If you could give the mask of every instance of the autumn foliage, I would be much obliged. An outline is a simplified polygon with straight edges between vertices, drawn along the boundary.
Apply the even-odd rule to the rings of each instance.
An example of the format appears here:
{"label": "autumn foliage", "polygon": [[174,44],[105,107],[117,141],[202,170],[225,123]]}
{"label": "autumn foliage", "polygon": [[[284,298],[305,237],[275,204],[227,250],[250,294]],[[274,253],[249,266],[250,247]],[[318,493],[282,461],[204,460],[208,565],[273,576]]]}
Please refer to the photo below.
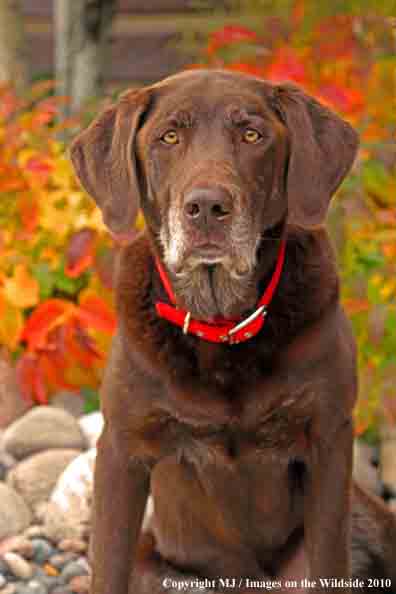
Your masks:
{"label": "autumn foliage", "polygon": [[25,397],[40,403],[46,403],[53,392],[61,387],[78,391],[82,386],[97,388],[110,338],[115,329],[111,290],[113,250],[98,211],[76,183],[64,146],[57,138],[64,128],[78,129],[78,122],[61,119],[62,100],[48,95],[52,84],[42,83],[33,87],[30,96],[21,102],[8,87],[0,89],[0,341],[15,357],[18,377]]}
{"label": "autumn foliage", "polygon": [[356,433],[374,434],[383,421],[393,424],[396,422],[396,102],[396,66],[394,28],[395,20],[380,14],[380,4],[375,15],[338,14],[315,18],[315,12],[320,10],[319,4],[309,0],[290,2],[290,11],[284,16],[268,16],[258,10],[251,27],[231,24],[210,33],[203,55],[203,62],[193,67],[219,67],[244,72],[276,82],[287,80],[294,81],[349,120],[359,131],[361,138],[361,150],[352,172],[339,192],[330,217],[330,225],[337,248],[343,283],[343,303],[353,323],[359,350],[360,392],[356,416]]}

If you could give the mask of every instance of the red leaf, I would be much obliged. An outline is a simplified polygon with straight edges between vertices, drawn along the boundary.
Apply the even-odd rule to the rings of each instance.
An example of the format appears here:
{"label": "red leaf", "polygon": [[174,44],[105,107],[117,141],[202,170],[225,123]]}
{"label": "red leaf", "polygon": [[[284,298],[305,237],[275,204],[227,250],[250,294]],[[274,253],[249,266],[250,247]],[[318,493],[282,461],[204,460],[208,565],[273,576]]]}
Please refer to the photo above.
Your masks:
{"label": "red leaf", "polygon": [[238,43],[244,41],[249,41],[253,42],[257,41],[257,34],[253,31],[244,27],[229,25],[222,28],[222,29],[211,34],[209,39],[209,43],[207,49],[208,54],[211,55],[216,52],[220,48],[233,43]]}
{"label": "red leaf", "polygon": [[305,64],[295,51],[286,47],[281,47],[275,54],[274,59],[268,67],[265,74],[267,79],[276,81],[291,80],[301,84],[307,84],[307,74]]}
{"label": "red leaf", "polygon": [[69,302],[58,299],[50,299],[39,305],[33,312],[26,322],[21,335],[21,339],[27,342],[29,350],[34,350],[38,348],[45,348],[48,334],[56,325],[60,324],[67,314],[73,310],[75,306]]}
{"label": "red leaf", "polygon": [[66,263],[65,272],[68,276],[73,278],[77,277],[88,268],[92,265],[94,252],[94,244],[96,236],[96,232],[91,229],[83,229],[74,234],[71,238],[66,253]]}
{"label": "red leaf", "polygon": [[88,368],[92,366],[100,356],[90,343],[90,338],[85,333],[78,322],[75,320],[67,325],[67,341],[68,349],[73,358],[85,367]]}
{"label": "red leaf", "polygon": [[114,313],[110,309],[106,302],[95,296],[87,296],[80,304],[80,306],[76,312],[76,316],[81,322],[83,326],[89,327],[106,332],[106,333],[111,334],[116,330],[116,321]]}
{"label": "red leaf", "polygon": [[364,94],[359,90],[346,88],[336,84],[330,84],[332,85],[327,85],[320,88],[320,96],[323,101],[346,114],[350,115],[358,113],[364,109],[365,105]]}

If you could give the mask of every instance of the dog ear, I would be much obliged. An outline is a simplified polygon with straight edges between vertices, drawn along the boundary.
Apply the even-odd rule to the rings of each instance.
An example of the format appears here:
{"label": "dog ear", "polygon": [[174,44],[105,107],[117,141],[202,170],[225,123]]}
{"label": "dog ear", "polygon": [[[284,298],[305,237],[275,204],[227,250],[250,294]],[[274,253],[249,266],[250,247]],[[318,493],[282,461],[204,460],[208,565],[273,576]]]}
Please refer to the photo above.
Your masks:
{"label": "dog ear", "polygon": [[288,207],[289,211],[288,220],[291,224],[306,227],[316,226],[324,221],[331,198],[352,166],[359,144],[358,135],[350,125],[330,110],[292,84],[283,84],[276,87],[276,105],[289,132],[290,148],[287,181]]}
{"label": "dog ear", "polygon": [[101,209],[104,222],[115,236],[126,237],[131,234],[140,202],[140,191],[137,168],[135,142],[140,120],[148,105],[149,96],[146,90],[130,91],[124,94],[116,104],[108,108],[93,121],[89,127],[77,136],[71,145],[70,154],[75,171],[83,187],[95,200]]}

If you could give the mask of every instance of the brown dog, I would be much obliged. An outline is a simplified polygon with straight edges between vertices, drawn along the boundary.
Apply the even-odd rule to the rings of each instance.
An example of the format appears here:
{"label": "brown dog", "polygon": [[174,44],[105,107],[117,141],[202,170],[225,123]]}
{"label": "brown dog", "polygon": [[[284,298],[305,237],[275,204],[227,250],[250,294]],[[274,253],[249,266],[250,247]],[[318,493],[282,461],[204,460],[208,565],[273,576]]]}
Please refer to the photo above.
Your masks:
{"label": "brown dog", "polygon": [[[349,592],[351,576],[362,580],[357,590],[392,589],[391,580],[396,580],[396,520],[383,504],[351,484],[352,414],[356,393],[355,347],[349,325],[339,303],[339,289],[334,257],[323,225],[330,199],[351,167],[359,141],[351,126],[293,85],[275,85],[243,75],[219,71],[195,71],[173,76],[156,85],[127,93],[74,141],[71,154],[78,177],[102,209],[104,220],[114,235],[129,236],[139,205],[144,211],[147,231],[120,252],[116,291],[119,326],[104,379],[101,401],[106,425],[98,446],[95,484],[94,563],[93,594],[137,594],[286,590]],[[146,501],[150,490],[155,504],[148,533],[138,541]]]}

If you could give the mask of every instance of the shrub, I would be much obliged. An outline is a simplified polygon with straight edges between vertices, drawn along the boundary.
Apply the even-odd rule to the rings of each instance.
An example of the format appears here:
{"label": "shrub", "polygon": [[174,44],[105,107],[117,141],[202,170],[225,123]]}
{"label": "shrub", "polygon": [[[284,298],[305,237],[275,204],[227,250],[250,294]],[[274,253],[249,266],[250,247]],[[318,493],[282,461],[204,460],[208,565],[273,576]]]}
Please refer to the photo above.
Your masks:
{"label": "shrub", "polygon": [[72,390],[97,387],[110,337],[115,328],[111,288],[111,274],[114,249],[102,223],[100,214],[92,202],[77,185],[63,143],[57,138],[66,129],[77,131],[79,122],[61,119],[63,100],[50,95],[51,83],[37,83],[27,99],[20,101],[8,86],[0,89],[0,340],[15,358],[18,377],[25,397],[46,404],[52,393],[61,387]]}

